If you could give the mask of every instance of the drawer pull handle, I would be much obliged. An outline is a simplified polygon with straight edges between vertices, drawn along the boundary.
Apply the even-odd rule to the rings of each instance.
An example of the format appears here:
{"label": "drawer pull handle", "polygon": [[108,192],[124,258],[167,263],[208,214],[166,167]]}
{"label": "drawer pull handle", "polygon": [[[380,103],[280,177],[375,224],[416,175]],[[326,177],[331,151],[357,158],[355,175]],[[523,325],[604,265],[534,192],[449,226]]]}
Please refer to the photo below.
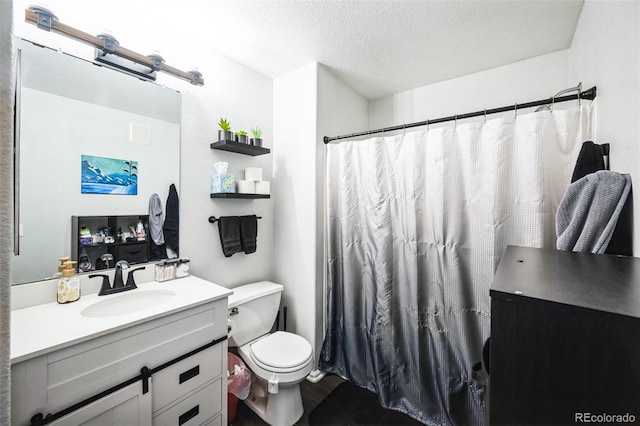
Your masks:
{"label": "drawer pull handle", "polygon": [[179,422],[178,424],[179,426],[185,423],[193,418],[199,414],[199,405],[197,405],[191,409],[183,414],[179,416]]}
{"label": "drawer pull handle", "polygon": [[181,384],[189,380],[198,375],[199,375],[199,365],[197,366],[192,368],[184,372],[179,375],[179,384]]}

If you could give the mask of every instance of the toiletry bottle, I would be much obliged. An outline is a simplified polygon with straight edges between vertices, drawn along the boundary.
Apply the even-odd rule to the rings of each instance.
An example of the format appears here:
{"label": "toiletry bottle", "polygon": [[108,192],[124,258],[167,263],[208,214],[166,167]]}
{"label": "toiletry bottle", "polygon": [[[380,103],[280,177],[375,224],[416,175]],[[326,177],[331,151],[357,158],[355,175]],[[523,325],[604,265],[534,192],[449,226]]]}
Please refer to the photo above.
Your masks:
{"label": "toiletry bottle", "polygon": [[78,264],[79,270],[83,272],[87,272],[91,270],[92,266],[89,256],[85,248],[83,247],[82,246],[79,256],[78,260]]}
{"label": "toiletry bottle", "polygon": [[62,277],[62,272],[65,268],[65,264],[64,263],[70,260],[70,257],[68,256],[57,259],[60,261],[60,264],[58,265],[57,272],[53,277],[54,278],[58,278]]}
{"label": "toiletry bottle", "polygon": [[80,281],[76,273],[75,266],[74,268],[75,261],[66,261],[64,263],[65,267],[62,272],[62,277],[58,280],[57,298],[57,302],[61,304],[69,303],[77,301],[80,297]]}
{"label": "toiletry bottle", "polygon": [[137,226],[136,229],[136,236],[138,240],[144,240],[146,236],[145,233],[144,226],[141,220],[138,220]]}

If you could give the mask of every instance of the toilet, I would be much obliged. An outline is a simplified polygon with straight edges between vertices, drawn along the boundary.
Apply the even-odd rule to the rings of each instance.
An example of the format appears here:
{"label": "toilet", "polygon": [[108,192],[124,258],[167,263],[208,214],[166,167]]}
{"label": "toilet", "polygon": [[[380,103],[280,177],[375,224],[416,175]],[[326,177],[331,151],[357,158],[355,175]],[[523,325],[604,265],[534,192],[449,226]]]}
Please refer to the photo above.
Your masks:
{"label": "toilet", "polygon": [[299,385],[312,370],[314,361],[313,350],[310,343],[302,337],[292,333],[281,331],[270,333],[278,312],[283,286],[272,282],[264,281],[233,288],[234,293],[228,299],[229,337],[229,347],[236,347],[241,358],[258,379],[252,384],[250,394],[244,401],[258,416],[271,425],[291,426],[303,415],[303,408]]}

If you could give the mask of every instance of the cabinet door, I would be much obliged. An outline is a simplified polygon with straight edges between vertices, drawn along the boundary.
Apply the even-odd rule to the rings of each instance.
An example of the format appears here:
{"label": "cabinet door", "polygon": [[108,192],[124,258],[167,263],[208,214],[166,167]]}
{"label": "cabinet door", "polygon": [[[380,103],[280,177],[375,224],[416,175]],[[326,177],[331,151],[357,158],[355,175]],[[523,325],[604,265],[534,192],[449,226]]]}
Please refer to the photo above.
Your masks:
{"label": "cabinet door", "polygon": [[120,390],[106,396],[59,419],[51,423],[52,425],[63,426],[73,426],[77,425],[96,426],[119,426],[123,425],[134,426],[151,425],[151,417],[152,413],[151,406],[151,390],[145,394],[142,393],[142,383],[138,381]]}

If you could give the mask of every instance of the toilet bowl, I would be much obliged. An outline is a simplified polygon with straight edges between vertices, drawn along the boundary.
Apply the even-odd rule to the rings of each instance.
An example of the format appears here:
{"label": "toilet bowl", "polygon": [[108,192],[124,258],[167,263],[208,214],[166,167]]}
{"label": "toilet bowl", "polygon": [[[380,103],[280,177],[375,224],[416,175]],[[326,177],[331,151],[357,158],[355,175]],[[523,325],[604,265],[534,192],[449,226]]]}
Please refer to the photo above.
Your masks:
{"label": "toilet bowl", "polygon": [[303,409],[299,383],[306,378],[313,368],[314,360],[312,347],[308,341],[302,337],[292,333],[280,331],[269,333],[275,320],[283,287],[272,282],[259,282],[234,288],[234,294],[229,297],[229,318],[233,324],[233,329],[230,334],[229,346],[236,347],[240,356],[258,380],[252,384],[251,391],[245,402],[258,416],[271,425],[293,425],[302,415]]}

